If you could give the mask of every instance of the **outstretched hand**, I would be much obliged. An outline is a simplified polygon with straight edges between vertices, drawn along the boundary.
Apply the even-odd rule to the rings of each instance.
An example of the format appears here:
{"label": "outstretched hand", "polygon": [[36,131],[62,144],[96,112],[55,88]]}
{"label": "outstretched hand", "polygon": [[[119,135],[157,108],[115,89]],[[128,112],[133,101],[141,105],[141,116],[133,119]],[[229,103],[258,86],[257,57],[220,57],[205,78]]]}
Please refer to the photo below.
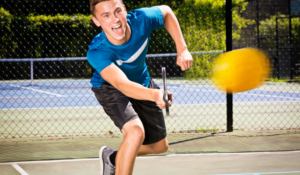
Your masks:
{"label": "outstretched hand", "polygon": [[176,64],[181,67],[181,70],[184,71],[190,68],[190,66],[191,68],[193,64],[193,60],[192,56],[188,50],[189,49],[184,49],[183,51],[179,52],[178,52]]}

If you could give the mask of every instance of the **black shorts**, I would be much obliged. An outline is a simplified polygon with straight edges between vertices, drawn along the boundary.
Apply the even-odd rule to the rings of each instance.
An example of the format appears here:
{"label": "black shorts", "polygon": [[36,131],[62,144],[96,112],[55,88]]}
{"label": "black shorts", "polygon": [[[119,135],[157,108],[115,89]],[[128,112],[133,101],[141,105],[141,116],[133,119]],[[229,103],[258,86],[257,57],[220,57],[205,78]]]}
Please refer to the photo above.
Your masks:
{"label": "black shorts", "polygon": [[[112,119],[116,126],[121,130],[126,122],[134,119],[139,118],[143,124],[145,132],[145,138],[143,144],[144,145],[155,143],[165,138],[167,134],[166,132],[166,128],[164,119],[163,112],[156,104],[155,102],[150,101],[138,100],[130,98],[126,96],[110,84],[105,83],[99,88],[92,88],[93,93],[94,92],[97,99],[99,103],[103,106],[104,110],[108,116]],[[159,89],[159,88],[151,78],[150,83],[148,88]]]}

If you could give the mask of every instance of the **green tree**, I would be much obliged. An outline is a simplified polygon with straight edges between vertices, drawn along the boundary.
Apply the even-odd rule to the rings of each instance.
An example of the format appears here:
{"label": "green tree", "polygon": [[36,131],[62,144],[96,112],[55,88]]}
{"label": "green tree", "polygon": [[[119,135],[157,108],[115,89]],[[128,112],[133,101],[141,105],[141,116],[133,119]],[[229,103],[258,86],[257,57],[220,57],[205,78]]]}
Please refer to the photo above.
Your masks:
{"label": "green tree", "polygon": [[[290,31],[289,24],[289,20],[288,15],[284,15],[280,14],[281,15],[274,15],[270,17],[270,18],[263,21],[260,21],[260,24],[259,29],[260,35],[267,36],[274,36],[272,37],[267,38],[267,42],[269,43],[270,47],[273,51],[277,49],[276,42],[277,44],[276,36],[278,35],[279,43],[279,46],[287,46],[283,44],[289,43],[289,38],[287,37],[280,37],[279,35],[285,34],[289,34],[289,29]],[[291,28],[292,36],[292,45],[295,46],[299,47],[300,45],[300,37],[299,39],[300,31],[300,17],[296,18],[291,18],[291,24],[292,30]],[[277,33],[276,28],[276,24],[278,29],[278,34]],[[257,27],[255,30],[257,31]],[[277,18],[277,23],[276,21]]]}
{"label": "green tree", "polygon": [[[0,34],[1,38],[0,58],[27,58],[50,57],[72,57],[85,56],[89,44],[94,36],[101,31],[91,21],[91,17],[90,13],[84,14],[77,13],[76,9],[83,5],[80,3],[72,5],[76,8],[72,8],[70,2],[62,1],[57,3],[40,1],[40,4],[27,4],[33,0],[21,0],[14,4],[21,9],[19,14],[14,9],[10,9],[12,13],[0,7],[1,27],[2,33]],[[131,1],[125,2],[128,12],[135,8],[164,4],[169,5],[175,13],[179,21],[184,37],[191,52],[200,51],[226,50],[225,39],[225,0],[181,0],[177,1],[167,0],[163,1],[155,0],[151,1]],[[158,29],[152,32],[148,53],[172,53],[176,52],[175,44],[165,28]],[[192,79],[205,78],[209,77],[212,64],[212,59],[218,54],[205,54],[201,55],[194,55],[194,65],[189,71],[185,72],[184,77]],[[233,0],[233,24],[235,29],[233,35],[234,40],[240,38],[240,31],[245,27],[254,23],[253,21],[242,18],[240,15],[245,9],[248,3],[243,0]],[[48,3],[49,9],[57,9],[56,14],[49,14],[47,10],[43,15],[43,11],[36,9],[42,5],[43,6]],[[164,62],[165,59],[159,59],[156,65],[170,64]],[[87,11],[87,7],[81,12]],[[24,3],[24,8],[21,4]]]}
{"label": "green tree", "polygon": [[14,51],[17,47],[17,42],[12,38],[14,37],[12,32],[11,31],[12,27],[13,17],[10,13],[3,8],[0,8],[0,30],[1,28],[0,37],[1,37],[0,44],[0,58],[4,58],[5,57],[4,55],[11,51]]}
{"label": "green tree", "polygon": [[[185,0],[178,8],[175,13],[180,23],[184,37],[187,43],[188,47],[191,52],[203,51],[226,50],[226,35],[225,12],[226,5],[224,0]],[[192,68],[185,72],[184,76],[190,79],[209,78],[212,65],[212,59],[218,55],[214,54],[205,54],[201,55],[194,55],[194,64]],[[232,18],[234,31],[233,32],[233,39],[239,39],[241,30],[249,25],[253,24],[255,21],[242,18],[240,14],[246,9],[247,3],[245,0],[234,0],[233,5]]]}

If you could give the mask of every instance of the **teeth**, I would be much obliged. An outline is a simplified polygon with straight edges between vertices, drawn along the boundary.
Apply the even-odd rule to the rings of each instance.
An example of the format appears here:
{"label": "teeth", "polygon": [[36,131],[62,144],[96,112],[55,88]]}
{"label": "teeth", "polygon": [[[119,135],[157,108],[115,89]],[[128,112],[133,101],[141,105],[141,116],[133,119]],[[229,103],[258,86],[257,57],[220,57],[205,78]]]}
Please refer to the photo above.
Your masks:
{"label": "teeth", "polygon": [[119,26],[112,27],[115,29],[120,27],[122,25],[117,25]]}

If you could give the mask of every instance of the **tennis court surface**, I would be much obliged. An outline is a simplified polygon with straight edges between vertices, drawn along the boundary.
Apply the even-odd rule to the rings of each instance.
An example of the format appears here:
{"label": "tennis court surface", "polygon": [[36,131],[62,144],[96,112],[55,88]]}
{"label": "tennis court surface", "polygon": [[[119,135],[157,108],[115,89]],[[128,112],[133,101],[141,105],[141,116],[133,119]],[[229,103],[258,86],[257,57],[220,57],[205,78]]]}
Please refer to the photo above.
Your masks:
{"label": "tennis court surface", "polygon": [[[82,107],[99,106],[99,103],[95,99],[89,80],[58,80],[56,81],[36,81],[32,86],[29,81],[21,82],[22,81],[14,82],[1,82],[0,89],[2,89],[2,93],[0,93],[0,98],[2,102],[1,109],[22,108],[42,108],[61,107],[59,108],[68,107]],[[173,93],[174,99],[174,104],[183,105],[198,104],[221,103],[226,103],[226,96],[221,94],[221,92],[208,82],[202,81],[194,82],[196,81],[172,81],[168,81],[168,90]],[[240,93],[234,95],[234,102],[261,102],[300,101],[299,84],[292,84],[289,89],[285,84],[281,91],[280,87],[283,84],[277,83],[270,83],[261,88]],[[162,88],[164,87],[160,79],[156,79],[157,84]]]}
{"label": "tennis court surface", "polygon": [[[2,90],[0,94],[1,104],[0,117],[1,129],[2,137],[41,137],[45,136],[50,137],[60,137],[86,135],[117,135],[121,133],[105,113],[94,96],[89,80],[41,80],[39,81],[34,81],[32,86],[31,81],[8,81],[1,82],[0,86]],[[300,124],[299,116],[300,88],[300,83],[290,83],[268,82],[259,88],[241,93],[233,94],[234,118],[234,128],[237,130],[251,130],[298,129]],[[173,93],[174,101],[173,105],[170,109],[170,116],[165,117],[168,132],[172,133],[193,132],[211,130],[217,130],[224,131],[226,128],[226,95],[215,88],[209,80],[195,80],[173,79],[167,79],[168,86],[168,90]],[[154,80],[162,88],[162,79],[158,78]]]}
{"label": "tennis court surface", "polygon": [[[255,136],[249,137],[243,136],[238,133],[234,133],[231,135],[224,135],[209,137],[199,137],[186,140],[182,140],[178,142],[171,140],[170,149],[167,154],[158,156],[150,156],[138,157],[135,165],[134,174],[139,175],[151,175],[155,174],[170,175],[201,174],[212,175],[264,175],[266,174],[273,175],[277,174],[282,175],[295,175],[300,174],[300,169],[299,165],[300,159],[300,151],[282,151],[285,150],[299,150],[300,146],[300,133],[296,134],[270,136]],[[86,159],[65,159],[38,161],[9,162],[0,164],[0,169],[1,175],[16,175],[20,174],[25,175],[48,175],[53,174],[60,175],[67,174],[78,175],[89,174],[87,175],[99,174],[99,158],[88,158]],[[46,154],[55,154],[49,150],[42,150],[47,148],[44,142],[44,148],[33,148],[36,155],[41,153]],[[73,157],[78,156],[78,152],[84,153],[90,151],[90,149],[74,151],[71,146],[70,154],[74,153]],[[58,146],[59,151],[56,154],[66,154],[67,150],[61,150],[62,146]],[[196,150],[202,150],[202,153],[192,152]],[[93,154],[97,155],[97,150],[95,149]],[[233,134],[240,136],[238,137],[233,137]],[[86,141],[87,147],[90,142]],[[19,153],[24,155],[27,153]],[[177,154],[171,152],[178,152]],[[69,144],[73,144],[71,141]]]}

